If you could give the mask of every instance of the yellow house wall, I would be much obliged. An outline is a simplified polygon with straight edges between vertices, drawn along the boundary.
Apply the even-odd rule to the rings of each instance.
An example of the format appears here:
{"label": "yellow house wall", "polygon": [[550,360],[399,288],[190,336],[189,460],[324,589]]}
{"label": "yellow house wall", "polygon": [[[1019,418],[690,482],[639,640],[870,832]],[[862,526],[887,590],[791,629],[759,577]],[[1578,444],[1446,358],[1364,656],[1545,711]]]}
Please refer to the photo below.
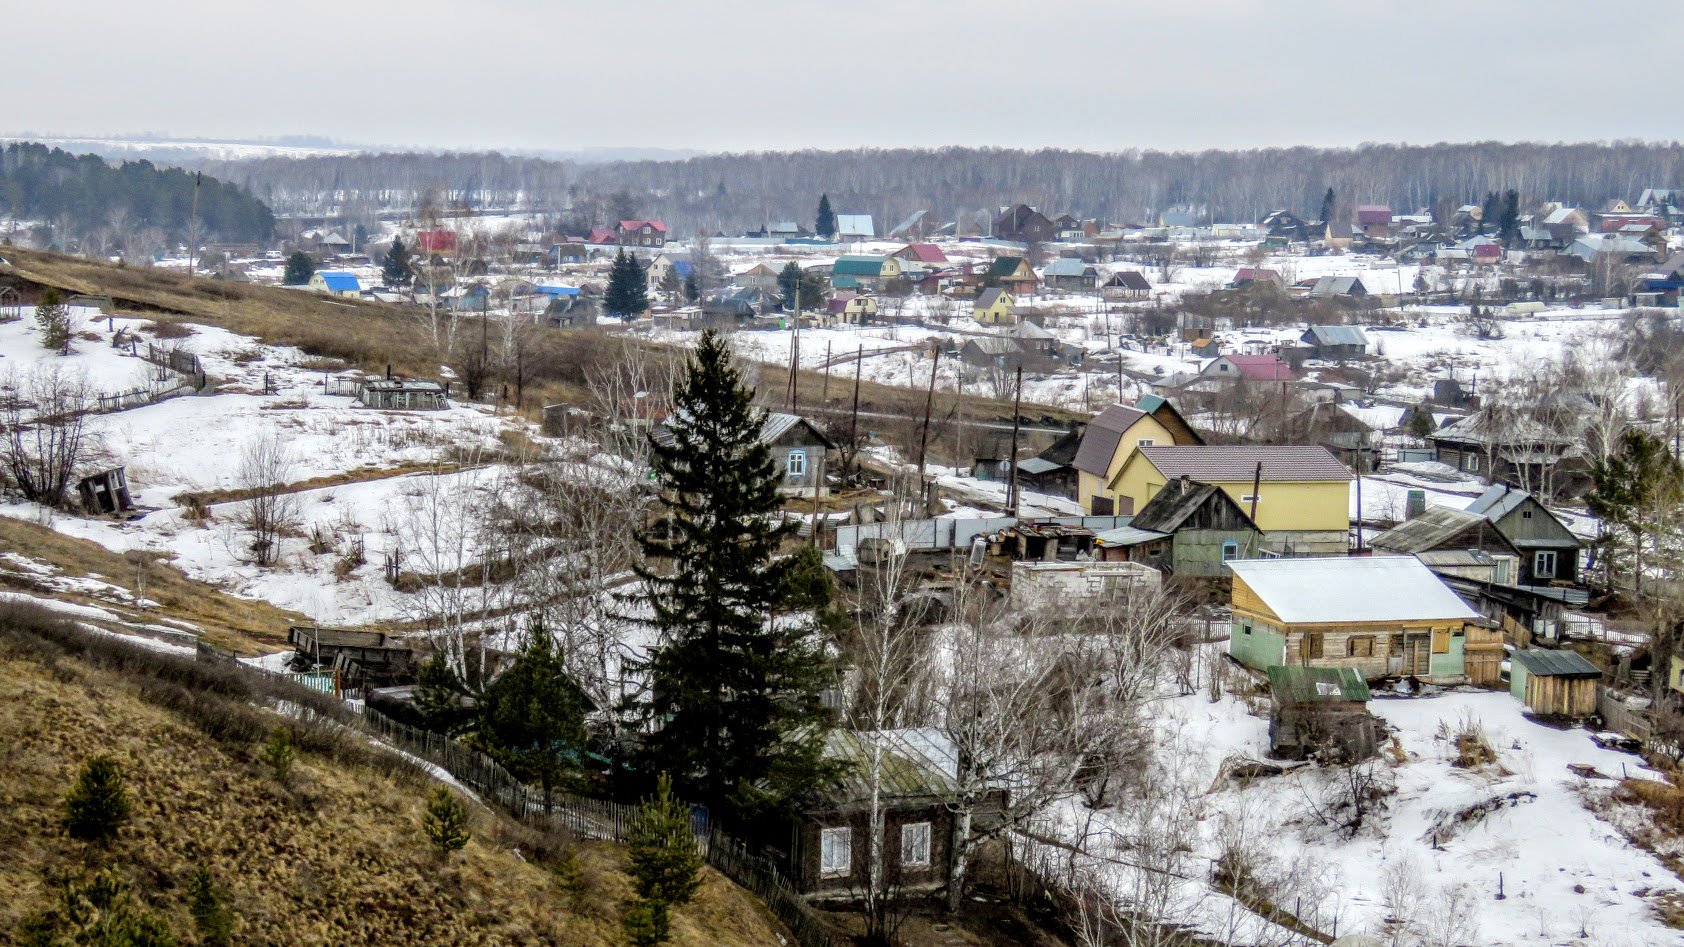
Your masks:
{"label": "yellow house wall", "polygon": [[[1165,446],[1174,444],[1173,434],[1149,414],[1140,418],[1123,433],[1103,478],[1095,476],[1085,471],[1078,471],[1078,499],[1092,513],[1092,497],[1099,495],[1115,498],[1131,494],[1120,494],[1105,489],[1136,451],[1142,440],[1150,440],[1154,445]],[[1136,503],[1131,513],[1138,513],[1145,501],[1141,500]],[[1127,515],[1117,506],[1118,515]]]}
{"label": "yellow house wall", "polygon": [[[1349,499],[1350,483],[1346,481],[1275,481],[1263,480],[1255,513],[1256,525],[1265,532],[1285,530],[1304,531],[1341,531],[1349,528]],[[1132,498],[1137,512],[1167,483],[1167,478],[1142,456],[1126,459],[1120,471],[1113,476],[1114,484],[1108,495]],[[1215,483],[1250,515],[1251,503],[1243,498],[1252,494],[1252,481]]]}

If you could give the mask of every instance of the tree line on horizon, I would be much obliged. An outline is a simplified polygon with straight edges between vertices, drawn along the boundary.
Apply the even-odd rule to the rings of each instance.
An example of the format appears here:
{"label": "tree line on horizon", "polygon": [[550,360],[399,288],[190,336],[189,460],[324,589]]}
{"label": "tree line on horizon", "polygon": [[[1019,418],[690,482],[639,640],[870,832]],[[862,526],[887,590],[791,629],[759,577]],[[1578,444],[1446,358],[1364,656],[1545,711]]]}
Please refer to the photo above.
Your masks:
{"label": "tree line on horizon", "polygon": [[674,160],[622,161],[588,164],[501,155],[404,153],[233,160],[207,164],[207,170],[245,186],[286,213],[323,213],[348,206],[401,210],[429,202],[439,206],[491,207],[534,206],[553,214],[557,224],[576,229],[626,216],[662,218],[679,234],[700,230],[736,232],[787,219],[809,226],[814,193],[828,193],[837,213],[872,214],[881,231],[920,209],[941,221],[992,215],[1001,205],[1024,201],[1048,212],[1151,225],[1165,209],[1189,208],[1211,221],[1255,221],[1276,207],[1312,215],[1329,186],[1354,203],[1386,204],[1401,212],[1427,208],[1448,200],[1478,202],[1484,194],[1517,190],[1527,202],[1554,200],[1592,206],[1612,197],[1634,198],[1646,187],[1672,187],[1684,180],[1684,144],[1631,142],[1564,144],[1480,142],[1425,145],[1370,144],[1352,148],[1280,148],[1170,152],[1132,150],[1112,153],[991,148],[877,149],[710,155]]}

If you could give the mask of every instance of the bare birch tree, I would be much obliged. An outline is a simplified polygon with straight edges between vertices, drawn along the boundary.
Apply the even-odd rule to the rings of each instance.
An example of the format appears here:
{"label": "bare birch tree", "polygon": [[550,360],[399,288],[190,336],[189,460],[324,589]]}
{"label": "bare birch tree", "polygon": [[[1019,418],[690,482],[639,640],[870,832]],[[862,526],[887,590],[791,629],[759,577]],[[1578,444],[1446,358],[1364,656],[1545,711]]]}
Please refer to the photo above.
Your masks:
{"label": "bare birch tree", "polygon": [[271,565],[279,561],[280,545],[283,535],[297,527],[300,509],[297,496],[287,484],[297,468],[294,452],[278,430],[273,429],[248,442],[243,451],[238,473],[238,483],[246,497],[240,508],[240,523],[251,535],[249,549],[259,565]]}
{"label": "bare birch tree", "polygon": [[70,483],[97,446],[86,424],[96,396],[85,374],[54,364],[43,364],[25,372],[9,371],[0,381],[0,427],[5,431],[0,446],[0,461],[14,486],[29,500],[50,507],[62,507],[69,501]]}

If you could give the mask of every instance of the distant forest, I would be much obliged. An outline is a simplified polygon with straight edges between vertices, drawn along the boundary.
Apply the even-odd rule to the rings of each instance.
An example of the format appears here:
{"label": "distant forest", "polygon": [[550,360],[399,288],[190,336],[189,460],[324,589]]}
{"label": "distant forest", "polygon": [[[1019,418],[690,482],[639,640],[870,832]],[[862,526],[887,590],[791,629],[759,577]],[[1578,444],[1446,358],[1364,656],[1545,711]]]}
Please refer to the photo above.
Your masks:
{"label": "distant forest", "polygon": [[884,230],[920,208],[944,222],[1022,200],[1047,212],[1152,224],[1165,209],[1192,207],[1219,221],[1254,221],[1278,206],[1314,216],[1330,186],[1342,204],[1385,203],[1402,213],[1515,188],[1528,203],[1552,199],[1591,206],[1611,197],[1635,198],[1645,187],[1677,186],[1684,181],[1684,147],[1677,143],[1549,144],[1474,143],[1188,152],[1131,151],[1118,153],[959,148],[728,154],[669,160],[588,164],[486,154],[385,154],[208,162],[207,170],[248,187],[282,214],[409,209],[425,198],[442,205],[526,207],[552,211],[573,227],[625,216],[664,218],[680,235],[702,227],[730,232],[791,219],[810,226],[819,193],[828,193],[837,213],[870,213]]}
{"label": "distant forest", "polygon": [[[14,220],[36,221],[46,227],[45,239],[61,245],[68,239],[113,250],[161,249],[164,241],[178,241],[189,235],[194,193],[194,174],[178,168],[159,167],[146,160],[124,162],[115,166],[94,155],[79,155],[33,143],[12,143],[0,151],[0,213]],[[207,174],[201,180],[198,204],[198,230],[201,240],[268,241],[274,233],[275,219],[268,207],[242,188]]]}

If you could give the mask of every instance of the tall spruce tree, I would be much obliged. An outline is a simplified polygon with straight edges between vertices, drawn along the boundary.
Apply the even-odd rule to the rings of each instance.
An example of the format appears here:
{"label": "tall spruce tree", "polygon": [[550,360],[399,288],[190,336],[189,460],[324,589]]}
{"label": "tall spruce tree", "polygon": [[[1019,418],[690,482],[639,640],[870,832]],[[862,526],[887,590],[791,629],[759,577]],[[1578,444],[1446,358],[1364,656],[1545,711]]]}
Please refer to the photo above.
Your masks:
{"label": "tall spruce tree", "polygon": [[406,286],[413,280],[413,272],[409,252],[399,237],[394,240],[383,262],[382,274],[385,284],[389,286]]}
{"label": "tall spruce tree", "polygon": [[782,304],[784,308],[793,309],[795,304],[795,296],[802,279],[803,271],[800,265],[794,261],[789,261],[779,272],[778,283],[782,297]]}
{"label": "tall spruce tree", "polygon": [[494,757],[519,778],[538,781],[546,793],[578,765],[585,744],[585,696],[567,672],[554,638],[536,621],[527,632],[526,641],[511,665],[482,691],[475,706],[475,735]]}
{"label": "tall spruce tree", "polygon": [[1330,186],[1324,195],[1320,209],[1320,218],[1325,223],[1332,220],[1337,210],[1337,199],[1334,189]]}
{"label": "tall spruce tree", "polygon": [[1516,190],[1510,189],[1506,193],[1500,218],[1500,235],[1505,247],[1512,247],[1519,235],[1519,195]]}
{"label": "tall spruce tree", "polygon": [[643,771],[670,773],[686,798],[704,801],[744,820],[798,801],[832,775],[819,759],[828,717],[816,697],[831,675],[828,660],[810,626],[774,617],[788,605],[790,560],[778,556],[779,545],[795,526],[779,519],[778,473],[768,446],[760,439],[765,413],[757,409],[723,338],[708,330],[676,387],[667,435],[652,441],[652,461],[666,511],[664,526],[638,535],[648,562],[669,564],[660,571],[640,565],[644,600],[661,639],[642,666],[650,677],[652,697],[645,709],[660,726],[646,743]]}
{"label": "tall spruce tree", "polygon": [[827,194],[822,194],[817,210],[815,224],[815,231],[818,236],[828,239],[834,236],[837,231],[836,217],[833,211]]}
{"label": "tall spruce tree", "polygon": [[614,259],[610,273],[609,284],[604,296],[603,308],[611,314],[627,319],[649,309],[647,274],[635,257],[621,249]]}

